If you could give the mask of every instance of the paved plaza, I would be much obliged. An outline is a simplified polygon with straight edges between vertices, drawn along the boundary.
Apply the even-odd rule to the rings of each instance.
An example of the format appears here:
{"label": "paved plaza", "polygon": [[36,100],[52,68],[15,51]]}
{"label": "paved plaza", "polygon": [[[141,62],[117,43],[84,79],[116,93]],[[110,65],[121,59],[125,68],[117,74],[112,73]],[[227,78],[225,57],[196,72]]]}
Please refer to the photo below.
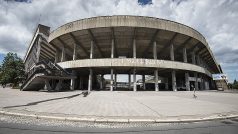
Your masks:
{"label": "paved plaza", "polygon": [[106,119],[112,118],[117,119],[145,120],[149,119],[153,120],[160,119],[190,119],[216,116],[237,115],[238,113],[238,93],[227,93],[220,91],[197,91],[197,99],[193,98],[193,91],[168,92],[160,91],[162,92],[146,91],[137,92],[129,91],[93,91],[86,97],[82,96],[82,91],[54,92],[44,92],[22,91],[16,89],[0,88],[0,109],[4,111],[11,111],[25,113],[29,113],[51,115],[61,115],[75,117]]}

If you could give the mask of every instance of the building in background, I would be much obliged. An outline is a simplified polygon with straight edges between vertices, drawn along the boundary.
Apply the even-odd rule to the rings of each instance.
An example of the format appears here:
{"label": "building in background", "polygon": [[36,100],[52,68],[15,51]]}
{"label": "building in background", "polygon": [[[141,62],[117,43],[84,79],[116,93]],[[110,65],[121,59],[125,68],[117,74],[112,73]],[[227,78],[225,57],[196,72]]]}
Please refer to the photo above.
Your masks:
{"label": "building in background", "polygon": [[[217,89],[216,81],[213,81],[212,74],[218,74],[223,72],[217,63],[204,37],[198,32],[192,28],[176,22],[157,18],[137,16],[102,16],[74,21],[63,25],[51,32],[49,27],[41,25],[38,26],[24,60],[25,64],[25,68],[28,75],[26,82],[22,85],[22,90],[38,90],[44,88],[48,90],[76,89],[89,90],[111,90],[109,91],[120,90],[123,86],[123,90],[131,90],[135,91],[142,90],[155,90],[153,91],[168,90],[174,91],[181,90],[191,90],[190,87],[194,87],[198,90],[202,90]],[[117,83],[117,76],[122,74],[128,75],[128,83]],[[105,80],[104,75],[110,75],[110,80]],[[141,75],[142,79],[137,81],[136,76]],[[226,81],[222,81],[223,85],[226,85]],[[222,88],[226,89],[227,85]]]}

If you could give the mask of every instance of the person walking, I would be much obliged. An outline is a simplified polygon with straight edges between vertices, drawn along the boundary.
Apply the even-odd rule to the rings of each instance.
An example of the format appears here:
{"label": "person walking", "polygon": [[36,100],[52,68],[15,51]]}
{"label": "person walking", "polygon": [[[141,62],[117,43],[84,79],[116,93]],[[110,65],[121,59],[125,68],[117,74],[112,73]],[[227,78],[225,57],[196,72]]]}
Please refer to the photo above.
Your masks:
{"label": "person walking", "polygon": [[196,93],[195,95],[196,89],[193,84],[192,86],[191,84],[191,86],[193,90],[193,98],[197,98]]}

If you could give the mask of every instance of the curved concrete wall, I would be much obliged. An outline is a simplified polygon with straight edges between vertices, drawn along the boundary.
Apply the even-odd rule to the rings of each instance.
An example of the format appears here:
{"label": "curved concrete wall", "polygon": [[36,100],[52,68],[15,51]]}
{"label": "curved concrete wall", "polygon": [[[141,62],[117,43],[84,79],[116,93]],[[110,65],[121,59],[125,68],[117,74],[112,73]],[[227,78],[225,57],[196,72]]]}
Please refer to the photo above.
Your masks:
{"label": "curved concrete wall", "polygon": [[119,26],[128,27],[141,27],[159,29],[170,31],[186,35],[194,38],[200,41],[206,47],[210,54],[218,69],[218,65],[204,37],[197,31],[192,28],[182,24],[175,22],[167,20],[150,17],[138,16],[102,16],[100,17],[96,17],[79,20],[67,23],[68,24],[63,25],[55,30],[51,32],[51,33],[48,40],[50,42],[56,38],[61,36],[62,35],[72,32],[86,29],[90,29],[104,27],[121,27]]}
{"label": "curved concrete wall", "polygon": [[184,70],[193,71],[205,74],[211,77],[211,73],[207,70],[206,69],[196,65],[187,63],[173,61],[163,60],[148,59],[132,58],[127,58],[123,59],[117,58],[105,58],[103,59],[88,59],[71,61],[67,61],[58,63],[62,68],[67,68],[65,69],[72,68],[85,68],[96,67],[94,68],[101,67],[139,67],[158,68],[162,68],[175,69]]}

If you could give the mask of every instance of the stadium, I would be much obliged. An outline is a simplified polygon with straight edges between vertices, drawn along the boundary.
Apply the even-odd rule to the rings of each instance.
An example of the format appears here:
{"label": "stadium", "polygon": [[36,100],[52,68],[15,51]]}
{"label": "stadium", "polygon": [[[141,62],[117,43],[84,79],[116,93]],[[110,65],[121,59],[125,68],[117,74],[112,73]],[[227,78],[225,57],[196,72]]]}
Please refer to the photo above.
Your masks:
{"label": "stadium", "polygon": [[[140,16],[100,16],[96,17],[83,19],[67,23],[50,32],[50,27],[39,24],[34,34],[24,59],[25,69],[27,77],[22,86],[22,90],[36,90],[45,89],[51,91],[59,91],[64,89],[79,90],[104,90],[115,91],[119,90],[138,91],[177,91],[182,90],[189,91],[194,89],[199,90],[207,90],[216,89],[227,86],[225,81],[216,82],[212,78],[212,74],[218,74],[223,73],[221,67],[216,61],[212,52],[205,38],[199,32],[188,26],[173,21],[150,17]],[[122,75],[127,82],[119,82],[117,77]]]}

